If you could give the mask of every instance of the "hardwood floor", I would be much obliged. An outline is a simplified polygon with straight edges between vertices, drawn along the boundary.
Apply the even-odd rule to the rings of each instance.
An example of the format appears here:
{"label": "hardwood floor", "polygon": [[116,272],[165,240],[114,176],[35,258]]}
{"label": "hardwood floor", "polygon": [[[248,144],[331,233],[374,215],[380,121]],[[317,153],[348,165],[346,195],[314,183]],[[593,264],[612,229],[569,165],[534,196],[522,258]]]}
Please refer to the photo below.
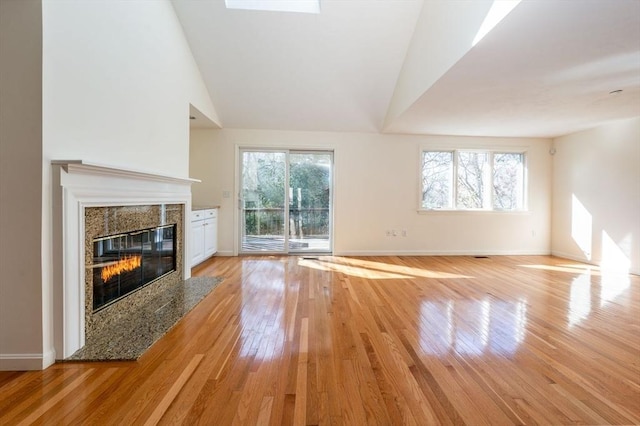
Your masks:
{"label": "hardwood floor", "polygon": [[287,424],[401,425],[464,424],[640,424],[640,277],[601,272],[597,268],[547,256],[512,256],[481,259],[470,257],[415,257],[321,258],[275,257],[214,258],[196,269],[193,274],[223,276],[226,280],[135,363],[59,363],[42,372],[0,372],[0,424],[114,424],[282,425]]}

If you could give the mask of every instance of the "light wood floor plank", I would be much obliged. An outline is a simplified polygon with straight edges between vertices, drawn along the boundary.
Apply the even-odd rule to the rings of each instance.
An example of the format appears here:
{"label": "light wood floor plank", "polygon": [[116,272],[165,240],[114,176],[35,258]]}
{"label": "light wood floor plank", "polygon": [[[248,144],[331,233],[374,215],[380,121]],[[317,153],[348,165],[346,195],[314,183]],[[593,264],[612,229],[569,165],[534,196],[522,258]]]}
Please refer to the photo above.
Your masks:
{"label": "light wood floor plank", "polygon": [[0,372],[0,425],[47,424],[117,425],[124,424],[281,425],[572,424],[640,424],[640,277],[610,273],[599,268],[549,256],[443,257],[298,257],[268,256],[211,259],[193,270],[194,275],[224,276],[225,280],[136,362],[100,363],[59,363],[42,372]]}
{"label": "light wood floor plank", "polygon": [[155,408],[151,415],[146,420],[143,425],[147,426],[156,425],[160,420],[177,395],[181,390],[194,371],[202,360],[203,356],[202,354],[196,354],[183,371],[175,382],[164,396],[162,400]]}

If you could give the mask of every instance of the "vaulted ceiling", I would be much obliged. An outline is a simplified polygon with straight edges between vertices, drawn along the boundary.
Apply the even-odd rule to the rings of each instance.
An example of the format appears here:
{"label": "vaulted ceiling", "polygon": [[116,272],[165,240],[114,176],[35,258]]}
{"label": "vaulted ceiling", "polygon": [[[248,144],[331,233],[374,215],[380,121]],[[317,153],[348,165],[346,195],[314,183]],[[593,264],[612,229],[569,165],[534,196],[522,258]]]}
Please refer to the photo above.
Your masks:
{"label": "vaulted ceiling", "polygon": [[321,0],[321,14],[228,10],[223,0],[172,0],[220,119],[219,127],[236,128],[463,135],[552,137],[590,128],[612,120],[640,116],[640,0],[523,0],[477,44],[473,43],[486,18],[504,1],[474,0]]}

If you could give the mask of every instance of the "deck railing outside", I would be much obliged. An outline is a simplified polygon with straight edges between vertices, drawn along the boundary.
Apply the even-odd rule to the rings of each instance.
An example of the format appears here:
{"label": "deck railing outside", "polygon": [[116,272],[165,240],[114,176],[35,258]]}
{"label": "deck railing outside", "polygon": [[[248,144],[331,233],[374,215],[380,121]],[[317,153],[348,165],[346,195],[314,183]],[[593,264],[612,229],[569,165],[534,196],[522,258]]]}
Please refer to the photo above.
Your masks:
{"label": "deck railing outside", "polygon": [[[319,238],[328,237],[329,233],[329,208],[291,208],[289,211],[289,219],[290,237],[299,239],[308,238]],[[245,235],[250,236],[282,236],[284,232],[284,208],[244,208],[244,217]]]}

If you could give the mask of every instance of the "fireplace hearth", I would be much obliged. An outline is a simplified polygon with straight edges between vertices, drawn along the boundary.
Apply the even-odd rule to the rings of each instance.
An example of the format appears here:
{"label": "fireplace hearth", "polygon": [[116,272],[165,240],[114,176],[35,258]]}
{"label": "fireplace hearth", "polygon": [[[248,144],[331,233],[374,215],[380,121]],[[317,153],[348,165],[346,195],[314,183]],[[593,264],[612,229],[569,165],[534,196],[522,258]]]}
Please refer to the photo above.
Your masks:
{"label": "fireplace hearth", "polygon": [[176,253],[174,239],[176,232],[176,224],[171,224],[114,235],[96,238],[93,242],[93,311],[95,312],[147,285],[176,269]]}

